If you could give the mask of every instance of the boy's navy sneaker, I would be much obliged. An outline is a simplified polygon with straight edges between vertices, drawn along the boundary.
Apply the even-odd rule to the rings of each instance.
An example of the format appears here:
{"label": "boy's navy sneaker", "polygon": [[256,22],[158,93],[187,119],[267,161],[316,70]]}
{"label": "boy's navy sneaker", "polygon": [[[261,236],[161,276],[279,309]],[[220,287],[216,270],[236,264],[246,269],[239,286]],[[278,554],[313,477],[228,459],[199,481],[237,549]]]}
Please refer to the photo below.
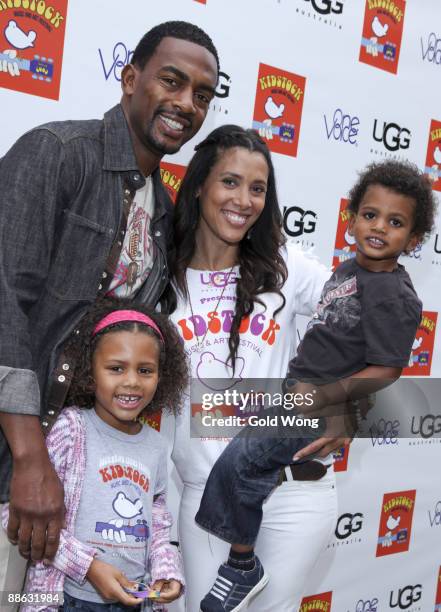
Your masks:
{"label": "boy's navy sneaker", "polygon": [[246,571],[233,568],[225,563],[219,567],[217,578],[210,592],[205,596],[200,605],[200,612],[238,612],[246,609],[251,599],[265,587],[268,581],[268,577],[265,573],[259,559],[255,555],[255,566],[252,570]]}

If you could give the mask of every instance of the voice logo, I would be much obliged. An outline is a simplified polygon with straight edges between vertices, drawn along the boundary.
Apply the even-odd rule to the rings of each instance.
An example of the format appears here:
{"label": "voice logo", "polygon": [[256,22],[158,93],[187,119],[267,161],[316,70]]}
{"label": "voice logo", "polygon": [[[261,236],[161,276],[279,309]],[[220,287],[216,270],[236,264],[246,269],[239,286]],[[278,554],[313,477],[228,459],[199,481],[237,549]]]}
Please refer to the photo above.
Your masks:
{"label": "voice logo", "polygon": [[349,143],[358,146],[357,138],[359,130],[360,121],[358,117],[345,114],[341,108],[337,108],[334,112],[333,119],[329,123],[325,114],[324,116],[326,134],[329,141],[332,137],[335,141]]}
{"label": "voice logo", "polygon": [[357,533],[362,529],[363,523],[363,514],[359,512],[353,514],[349,513],[345,513],[341,515],[338,519],[335,530],[335,537],[339,540],[345,540],[350,537],[353,533]]}
{"label": "voice logo", "polygon": [[392,590],[390,593],[389,604],[391,609],[394,608],[399,608],[402,610],[408,610],[412,605],[420,600],[422,595],[422,584],[417,584],[415,585],[408,585],[400,589],[396,592]]}
{"label": "voice logo", "polygon": [[422,258],[421,251],[422,253],[422,244],[420,243],[418,243],[416,247],[410,252],[409,252],[408,256],[412,258],[417,260],[421,260]]}
{"label": "voice logo", "polygon": [[439,500],[436,504],[433,513],[429,510],[428,509],[429,521],[430,525],[433,529],[434,526],[440,526],[441,524],[441,500]]}
{"label": "voice logo", "polygon": [[344,6],[344,2],[337,0],[304,0],[305,2],[309,2],[311,6],[315,11],[321,15],[328,15],[331,13],[338,14],[342,14]]}
{"label": "voice logo", "polygon": [[398,444],[398,437],[400,424],[399,420],[386,420],[381,418],[369,428],[369,430],[371,437],[372,446],[389,446]]}
{"label": "voice logo", "polygon": [[378,127],[379,122],[375,118],[373,129],[373,137],[376,142],[382,143],[387,150],[391,152],[396,152],[400,149],[409,149],[410,141],[411,132],[406,128],[401,128],[398,124],[393,122],[389,123],[383,122],[383,127]]}
{"label": "voice logo", "polygon": [[427,43],[424,42],[422,36],[420,39],[421,44],[422,60],[431,63],[438,65],[441,64],[441,39],[433,32],[428,36]]}
{"label": "voice logo", "polygon": [[283,211],[283,227],[285,232],[288,236],[295,237],[301,236],[303,234],[309,234],[314,232],[316,228],[317,218],[317,214],[311,210],[305,210],[298,206],[294,206],[288,207],[284,206]]}
{"label": "voice logo", "polygon": [[378,598],[373,598],[369,600],[365,600],[361,599],[357,602],[354,612],[377,612],[377,607],[379,602]]}
{"label": "voice logo", "polygon": [[99,47],[98,51],[104,75],[106,82],[111,77],[120,83],[121,79],[121,73],[124,66],[130,62],[133,55],[133,51],[128,49],[124,42],[117,42],[113,48],[110,59],[105,59],[103,52]]}
{"label": "voice logo", "polygon": [[439,434],[441,431],[441,415],[437,415],[427,414],[428,415],[417,417],[413,416],[411,424],[411,433],[418,435],[425,439],[432,438],[435,434]]}

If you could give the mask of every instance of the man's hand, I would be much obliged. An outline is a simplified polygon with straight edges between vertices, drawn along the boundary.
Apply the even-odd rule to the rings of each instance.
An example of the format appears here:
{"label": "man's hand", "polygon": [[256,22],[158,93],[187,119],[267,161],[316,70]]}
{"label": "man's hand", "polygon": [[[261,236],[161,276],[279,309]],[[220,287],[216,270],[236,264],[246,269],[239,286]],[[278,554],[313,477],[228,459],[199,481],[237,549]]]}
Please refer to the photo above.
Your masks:
{"label": "man's hand", "polygon": [[161,595],[160,598],[152,600],[156,603],[170,603],[179,597],[181,592],[182,587],[181,583],[175,580],[157,580],[151,587],[153,590],[160,591]]}
{"label": "man's hand", "polygon": [[116,600],[124,605],[131,606],[139,606],[142,600],[131,595],[124,590],[124,588],[134,588],[134,583],[128,580],[124,574],[120,570],[113,566],[97,559],[93,559],[86,576],[89,581],[100,593],[104,598],[112,601]]}
{"label": "man's hand", "polygon": [[59,534],[62,527],[64,515],[64,490],[50,461],[38,416],[34,416],[0,412],[0,425],[11,450],[13,459],[13,468],[10,492],[9,521],[7,529],[8,537],[12,543],[18,544],[20,552],[25,558],[30,558],[34,561],[45,559],[49,560],[55,556],[59,542]]}
{"label": "man's hand", "polygon": [[260,138],[264,138],[267,140],[272,140],[273,138],[272,125],[272,120],[270,119],[266,119],[261,122],[267,127],[262,127],[258,130]]}
{"label": "man's hand", "polygon": [[0,72],[7,72],[13,77],[20,76],[20,72],[17,59],[16,60],[17,54],[17,50],[9,49],[4,51],[2,55],[3,59],[0,60]]}
{"label": "man's hand", "polygon": [[17,544],[21,555],[34,561],[53,558],[58,548],[60,531],[63,525],[64,511],[64,492],[63,487],[47,455],[28,461],[14,461],[10,492],[9,519],[7,530],[8,538],[13,544]]}
{"label": "man's hand", "polygon": [[371,37],[370,42],[370,44],[366,46],[366,52],[374,57],[378,57],[378,49],[377,44],[378,46],[378,41],[377,37]]}
{"label": "man's hand", "polygon": [[297,461],[304,459],[313,454],[317,457],[324,457],[345,445],[351,443],[352,438],[347,435],[344,417],[340,416],[333,417],[327,417],[327,428],[324,436],[314,441],[310,444],[296,453],[292,461]]}

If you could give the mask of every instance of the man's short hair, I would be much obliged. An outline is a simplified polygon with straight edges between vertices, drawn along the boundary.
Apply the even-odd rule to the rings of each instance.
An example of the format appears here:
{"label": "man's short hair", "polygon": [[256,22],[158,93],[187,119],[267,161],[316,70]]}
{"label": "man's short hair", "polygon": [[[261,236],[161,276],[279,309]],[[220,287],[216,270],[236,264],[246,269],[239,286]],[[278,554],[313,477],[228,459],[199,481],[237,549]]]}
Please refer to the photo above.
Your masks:
{"label": "man's short hair", "polygon": [[188,41],[201,46],[208,50],[216,59],[218,73],[220,68],[218,54],[212,40],[202,29],[195,25],[188,22],[180,21],[169,21],[157,25],[147,32],[139,42],[134,51],[132,58],[131,63],[142,69],[155,52],[162,39],[166,37],[170,37]]}

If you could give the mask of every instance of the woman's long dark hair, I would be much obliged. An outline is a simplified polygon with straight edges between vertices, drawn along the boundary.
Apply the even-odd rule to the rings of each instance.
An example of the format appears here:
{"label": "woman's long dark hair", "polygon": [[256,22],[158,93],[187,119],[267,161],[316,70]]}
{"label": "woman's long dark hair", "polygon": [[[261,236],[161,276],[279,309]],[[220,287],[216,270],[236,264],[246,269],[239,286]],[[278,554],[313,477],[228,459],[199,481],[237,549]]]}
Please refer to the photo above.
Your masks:
{"label": "woman's long dark hair", "polygon": [[229,358],[234,370],[239,344],[239,327],[243,318],[252,313],[254,302],[263,303],[257,295],[274,291],[282,298],[282,305],[273,312],[273,317],[285,306],[285,299],[281,290],[287,278],[287,269],[280,250],[285,241],[282,231],[282,219],[276,192],[275,175],[270,153],[265,143],[254,130],[241,128],[235,125],[224,125],[212,131],[207,138],[195,147],[196,152],[189,165],[177,199],[174,221],[174,233],[176,249],[172,271],[178,289],[185,298],[189,299],[186,281],[186,271],[195,252],[195,234],[200,218],[199,200],[196,195],[206,180],[215,164],[226,150],[240,146],[251,152],[257,152],[263,154],[268,166],[268,181],[264,209],[247,236],[240,242],[238,260],[240,275],[237,285],[237,302],[229,339]]}

